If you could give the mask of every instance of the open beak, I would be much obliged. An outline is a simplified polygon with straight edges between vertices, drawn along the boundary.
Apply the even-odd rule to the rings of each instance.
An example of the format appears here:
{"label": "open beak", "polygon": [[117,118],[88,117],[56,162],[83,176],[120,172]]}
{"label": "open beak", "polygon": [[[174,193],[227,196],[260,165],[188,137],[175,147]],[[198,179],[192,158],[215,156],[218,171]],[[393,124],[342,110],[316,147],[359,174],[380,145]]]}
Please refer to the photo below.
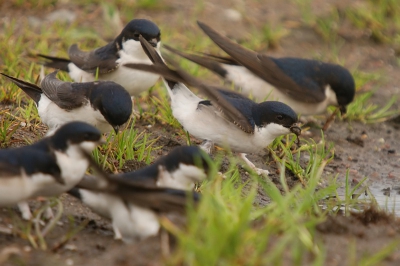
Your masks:
{"label": "open beak", "polygon": [[300,140],[299,137],[301,134],[301,128],[296,124],[294,124],[289,128],[291,132],[295,134],[297,138],[296,143],[296,144],[299,148],[300,144]]}
{"label": "open beak", "polygon": [[297,125],[295,124],[293,125],[289,128],[291,132],[295,134],[297,136],[301,135],[301,128]]}

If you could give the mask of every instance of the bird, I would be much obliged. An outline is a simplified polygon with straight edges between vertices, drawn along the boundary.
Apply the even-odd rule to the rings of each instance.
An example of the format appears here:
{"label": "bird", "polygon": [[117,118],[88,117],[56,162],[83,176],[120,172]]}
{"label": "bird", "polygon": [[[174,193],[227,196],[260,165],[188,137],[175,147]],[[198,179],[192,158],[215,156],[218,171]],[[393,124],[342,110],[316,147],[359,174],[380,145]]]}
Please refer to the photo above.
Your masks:
{"label": "bird", "polygon": [[[210,170],[211,158],[202,150],[195,146],[182,146],[174,149],[167,155],[162,157],[152,164],[136,171],[118,174],[110,176],[110,179],[115,178],[131,185],[140,187],[144,189],[163,188],[167,188],[179,190],[187,190],[192,191],[196,183],[200,182],[206,178]],[[125,221],[114,221],[120,217],[113,214],[113,209],[115,204],[120,204],[121,199],[116,195],[105,192],[94,191],[92,187],[98,187],[99,180],[94,176],[85,176],[83,180],[75,187],[71,189],[68,193],[81,201],[96,213],[106,218],[113,220],[113,226],[116,239],[123,239],[122,235],[119,229],[115,224],[123,223]],[[92,189],[80,188],[79,186],[88,187]],[[179,197],[183,195],[178,193]]]}
{"label": "bird", "polygon": [[109,132],[113,129],[117,133],[122,125],[128,121],[132,112],[132,102],[128,93],[123,87],[116,83],[111,81],[100,81],[77,83],[79,82],[64,82],[56,78],[57,72],[56,70],[45,77],[42,81],[40,87],[34,84],[26,82],[2,73],[1,74],[10,80],[23,90],[35,102],[41,121],[49,127],[48,135],[53,134],[56,129],[67,122],[76,121],[83,121],[97,128],[103,133]]}
{"label": "bird", "polygon": [[[139,39],[154,65],[134,64],[125,64],[126,67],[154,72],[163,76],[163,80],[171,99],[171,107],[173,115],[190,134],[205,141],[203,146],[210,152],[210,148],[215,143],[221,146],[228,146],[232,151],[239,152],[246,163],[260,174],[268,174],[268,171],[257,168],[245,157],[245,153],[259,153],[277,137],[294,132],[297,136],[301,134],[301,128],[297,125],[298,119],[297,114],[286,104],[275,101],[266,101],[258,104],[242,95],[216,86],[207,85],[200,80],[191,76],[181,69],[174,63],[175,70],[169,69],[154,49],[144,38]],[[196,87],[202,91],[211,100],[205,100],[197,96],[186,87],[184,83]]]}
{"label": "bird", "polygon": [[129,22],[118,36],[112,41],[106,45],[91,51],[81,51],[76,44],[72,45],[68,51],[69,59],[56,57],[40,54],[36,55],[45,59],[44,66],[62,70],[68,72],[71,78],[76,82],[88,82],[97,80],[102,80],[113,81],[119,84],[127,90],[131,96],[136,96],[152,87],[159,79],[159,75],[119,67],[128,62],[150,64],[151,62],[143,51],[138,39],[140,34],[154,46],[159,53],[161,32],[157,25],[152,21],[145,19],[134,19]]}
{"label": "bird", "polygon": [[[188,200],[197,203],[201,197],[198,193],[170,187],[165,187],[161,184],[157,184],[154,181],[158,179],[158,175],[161,171],[165,171],[173,177],[182,177],[182,169],[186,172],[187,178],[193,182],[198,179],[203,179],[204,175],[204,171],[197,168],[193,162],[199,160],[201,164],[201,158],[196,156],[203,156],[203,153],[190,147],[191,151],[187,149],[177,153],[189,152],[189,156],[195,151],[194,161],[190,162],[182,157],[180,158],[181,162],[177,164],[178,159],[172,157],[178,152],[175,152],[157,161],[155,168],[150,166],[136,172],[109,176],[102,171],[99,167],[95,168],[97,175],[93,176],[85,176],[79,184],[67,193],[79,199],[97,213],[104,217],[111,219],[113,228],[115,235],[115,239],[120,239],[126,243],[131,243],[157,234],[159,230],[160,226],[158,219],[158,215],[163,213],[176,212],[181,213],[185,211]],[[152,184],[147,183],[144,179],[153,179]],[[167,170],[162,170],[161,165],[171,169]],[[175,174],[181,172],[181,174]]]}
{"label": "bird", "polygon": [[22,213],[23,219],[30,219],[32,216],[28,206],[26,200],[40,196],[47,197],[56,196],[71,189],[82,179],[91,161],[87,159],[87,153],[90,153],[98,144],[102,142],[100,131],[87,123],[77,121],[68,123],[62,126],[51,136],[46,137],[31,145],[16,148],[4,149],[0,150],[0,206],[4,207],[9,206],[18,205]]}
{"label": "bird", "polygon": [[252,95],[257,102],[267,99],[277,100],[287,104],[297,113],[303,115],[314,115],[324,113],[329,105],[337,106],[342,114],[346,113],[346,106],[353,101],[355,94],[355,82],[351,73],[345,68],[339,65],[320,61],[292,57],[276,58],[250,50],[223,36],[206,24],[198,21],[198,25],[211,40],[231,57],[224,57],[213,55],[198,55],[182,52],[165,45],[165,48],[214,72],[222,77],[225,81],[234,83],[245,95]]}

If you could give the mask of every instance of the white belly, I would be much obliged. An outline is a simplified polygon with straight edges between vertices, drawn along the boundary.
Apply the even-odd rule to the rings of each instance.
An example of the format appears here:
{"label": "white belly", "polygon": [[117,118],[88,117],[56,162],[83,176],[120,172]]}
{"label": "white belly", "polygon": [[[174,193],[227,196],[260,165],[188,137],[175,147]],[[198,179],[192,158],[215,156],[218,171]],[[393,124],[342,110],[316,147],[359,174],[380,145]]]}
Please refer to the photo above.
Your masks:
{"label": "white belly", "polygon": [[75,155],[68,155],[55,150],[55,154],[57,159],[57,163],[60,167],[62,179],[64,180],[65,184],[58,183],[54,179],[45,186],[39,186],[36,190],[34,196],[42,196],[46,197],[57,196],[69,190],[80,182],[84,175],[89,165],[89,163],[84,157]]}
{"label": "white belly", "polygon": [[317,103],[305,103],[288,96],[275,88],[270,84],[265,81],[254,74],[246,68],[242,66],[224,65],[224,67],[230,74],[226,76],[226,79],[232,82],[241,89],[242,93],[253,97],[258,103],[266,100],[271,101],[280,101],[290,106],[297,114],[306,115],[311,115],[324,113],[329,105],[338,105],[335,93],[328,87],[325,93],[326,97],[324,101]]}
{"label": "white belly", "polygon": [[[152,64],[149,59],[141,60],[137,60],[130,56],[126,55],[120,58],[117,62],[119,66],[116,70],[106,74],[102,74],[98,76],[98,80],[104,80],[113,81],[117,83],[126,89],[131,96],[137,96],[141,93],[147,90],[155,84],[159,78],[159,75],[154,74],[147,72],[133,69],[122,66],[123,64],[130,63],[139,63]],[[95,81],[95,76],[92,74],[84,71],[80,69],[71,62],[68,67],[69,67],[69,73],[72,79],[77,82],[88,82]]]}
{"label": "white belly", "polygon": [[157,215],[153,211],[142,208],[129,203],[125,204],[120,198],[114,197],[114,200],[110,203],[112,207],[111,210],[112,223],[114,228],[118,229],[122,236],[123,241],[127,243],[132,243],[132,242],[156,235],[158,233],[160,226]]}
{"label": "white belly", "polygon": [[66,123],[73,121],[80,121],[85,122],[92,125],[97,128],[103,133],[108,132],[112,130],[112,126],[106,121],[102,115],[99,110],[94,111],[89,104],[87,104],[79,108],[69,111],[64,110],[59,107],[53,102],[43,94],[42,95],[38,105],[38,112],[40,116],[43,123],[49,127],[49,133],[54,131],[60,126]]}
{"label": "white belly", "polygon": [[193,94],[187,88],[181,87],[181,89],[175,88],[171,94],[171,107],[174,116],[189,133],[198,138],[211,141],[221,146],[226,146],[234,151],[246,153],[256,153],[261,151],[277,137],[281,135],[291,133],[288,129],[281,127],[269,134],[265,129],[256,129],[254,134],[245,133],[232,123],[224,119],[222,115],[212,106],[201,105],[198,110],[198,102],[202,100]]}
{"label": "white belly", "polygon": [[26,176],[24,173],[20,176],[8,177],[4,177],[0,178],[0,206],[10,206],[18,204],[18,203],[29,199],[35,197],[35,192],[41,187],[51,184],[55,180],[49,175],[39,173],[35,174],[30,177]]}

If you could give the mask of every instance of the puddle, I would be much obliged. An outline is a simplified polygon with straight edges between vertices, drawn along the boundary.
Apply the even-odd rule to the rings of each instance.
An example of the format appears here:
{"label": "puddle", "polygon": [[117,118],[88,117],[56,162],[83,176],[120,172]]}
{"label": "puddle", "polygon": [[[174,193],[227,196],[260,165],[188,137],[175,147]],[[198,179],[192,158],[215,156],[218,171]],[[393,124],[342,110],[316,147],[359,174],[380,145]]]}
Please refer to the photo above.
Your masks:
{"label": "puddle", "polygon": [[[379,184],[374,184],[369,186],[368,191],[369,192],[371,193],[373,198],[381,209],[386,210],[387,212],[395,214],[396,217],[400,217],[400,186],[396,186],[384,184],[385,185]],[[365,198],[372,198],[367,195]],[[364,193],[363,196],[365,195]]]}
{"label": "puddle", "polygon": [[[396,217],[400,217],[400,186],[396,186],[388,184],[372,184],[372,185],[358,189],[353,195],[353,197],[357,197],[357,204],[352,205],[347,208],[353,212],[360,212],[365,207],[365,203],[376,203],[381,209],[386,211],[389,213],[393,213]],[[342,201],[346,200],[345,199],[345,193],[344,188],[338,188],[337,194]],[[341,205],[333,208],[334,212],[338,209],[345,211],[345,206]],[[330,204],[326,202],[320,206],[325,209]],[[335,197],[337,196],[333,196],[332,198],[334,202],[336,202]]]}

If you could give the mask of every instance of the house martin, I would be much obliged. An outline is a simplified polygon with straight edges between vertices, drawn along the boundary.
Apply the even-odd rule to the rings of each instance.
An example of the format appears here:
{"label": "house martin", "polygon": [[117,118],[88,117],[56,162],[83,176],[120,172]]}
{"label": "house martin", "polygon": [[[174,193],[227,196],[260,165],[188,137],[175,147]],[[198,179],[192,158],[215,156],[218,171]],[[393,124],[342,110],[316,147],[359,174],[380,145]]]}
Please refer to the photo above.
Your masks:
{"label": "house martin", "polygon": [[[156,186],[148,184],[145,179],[152,179],[157,180],[159,176],[152,176],[153,170],[138,172],[147,175],[147,177],[139,176],[134,177],[133,175],[127,176],[123,174],[119,175],[107,176],[97,165],[96,176],[85,176],[76,188],[71,189],[68,193],[80,200],[102,216],[111,219],[116,239],[121,239],[128,244],[155,235],[159,232],[160,225],[158,216],[163,213],[176,212],[181,213],[185,211],[188,201],[198,202],[200,196],[195,192],[189,192],[185,190],[162,187],[156,183]],[[205,172],[195,171],[188,171],[188,179],[195,178],[193,173],[200,174],[199,179],[203,178]],[[165,162],[171,161],[176,167],[175,159],[165,160]],[[170,172],[171,176],[180,170],[175,169]],[[188,160],[184,160],[181,164],[185,166]],[[162,165],[167,166],[157,161],[159,167]],[[199,160],[199,164],[202,159],[196,156]],[[198,155],[203,155],[199,151]],[[177,167],[181,167],[179,163]]]}
{"label": "house martin", "polygon": [[40,117],[43,123],[49,127],[48,135],[52,134],[58,127],[68,122],[75,121],[83,121],[97,128],[103,133],[108,132],[113,129],[118,133],[119,127],[129,120],[132,110],[132,102],[128,93],[123,87],[116,83],[111,81],[100,81],[79,83],[77,82],[64,82],[56,78],[57,70],[44,78],[41,83],[41,87],[1,73],[1,74],[9,79],[24,91],[28,96],[34,100]]}
{"label": "house martin", "polygon": [[83,177],[85,172],[89,165],[86,153],[91,152],[101,140],[101,135],[100,131],[92,126],[82,122],[71,122],[60,127],[54,134],[28,146],[0,150],[0,206],[10,206],[18,204],[24,218],[31,219],[31,214],[25,201],[40,196],[48,197],[55,196],[67,191],[76,185]]}
{"label": "house martin", "polygon": [[[209,170],[210,157],[204,151],[197,147],[193,146],[182,146],[174,149],[167,155],[162,157],[152,164],[136,171],[118,174],[109,176],[112,178],[120,179],[133,186],[138,186],[144,189],[161,188],[165,188],[185,190],[193,190],[195,184],[205,179]],[[122,235],[117,224],[123,223],[130,220],[126,218],[122,221],[114,221],[116,219],[122,219],[112,211],[115,205],[121,205],[121,198],[108,192],[99,192],[100,187],[99,183],[99,179],[94,176],[85,176],[83,180],[74,188],[67,192],[80,200],[98,214],[106,218],[113,220],[113,228],[115,233],[115,239],[121,239]],[[122,209],[125,214],[129,213],[134,216],[135,208],[126,206],[127,209]],[[174,190],[166,190],[167,194]],[[80,187],[87,187],[91,189],[78,188]],[[182,196],[180,191],[178,194]]]}
{"label": "house martin", "polygon": [[249,50],[223,36],[204,23],[197,22],[201,29],[223,50],[231,57],[223,57],[212,55],[195,55],[182,52],[165,45],[165,48],[181,56],[207,68],[221,76],[228,82],[233,82],[245,95],[252,95],[258,102],[267,99],[281,101],[288,105],[297,113],[303,115],[311,115],[323,113],[331,105],[339,107],[342,113],[346,113],[346,106],[353,101],[355,93],[355,82],[350,72],[345,68],[339,65],[312,60],[297,58],[275,58]]}
{"label": "house martin", "polygon": [[[297,123],[297,114],[286,104],[274,101],[267,101],[258,104],[240,94],[214,86],[208,85],[188,74],[173,63],[176,70],[172,70],[165,65],[162,59],[154,49],[144,38],[140,38],[146,52],[153,61],[153,65],[135,64],[127,64],[126,67],[153,72],[161,75],[171,99],[171,108],[174,116],[189,133],[198,138],[206,141],[206,147],[213,143],[223,146],[227,146],[233,151],[241,153],[259,153],[277,137],[285,134],[294,133],[298,136],[302,132]],[[210,99],[205,100],[196,96],[183,83],[196,87]],[[246,163],[255,170],[255,165],[246,159]],[[268,173],[260,169],[256,169],[258,173]]]}
{"label": "house martin", "polygon": [[135,63],[152,64],[143,51],[138,38],[141,34],[159,53],[161,32],[156,24],[149,20],[145,19],[134,19],[129,22],[118,36],[111,42],[104,46],[91,51],[81,51],[76,44],[72,45],[68,51],[69,59],[55,57],[39,54],[38,56],[48,60],[42,63],[46,66],[68,72],[71,78],[76,82],[89,82],[99,80],[113,81],[121,85],[128,91],[131,96],[136,96],[152,87],[158,81],[159,75],[119,67],[122,65],[129,62]]}

